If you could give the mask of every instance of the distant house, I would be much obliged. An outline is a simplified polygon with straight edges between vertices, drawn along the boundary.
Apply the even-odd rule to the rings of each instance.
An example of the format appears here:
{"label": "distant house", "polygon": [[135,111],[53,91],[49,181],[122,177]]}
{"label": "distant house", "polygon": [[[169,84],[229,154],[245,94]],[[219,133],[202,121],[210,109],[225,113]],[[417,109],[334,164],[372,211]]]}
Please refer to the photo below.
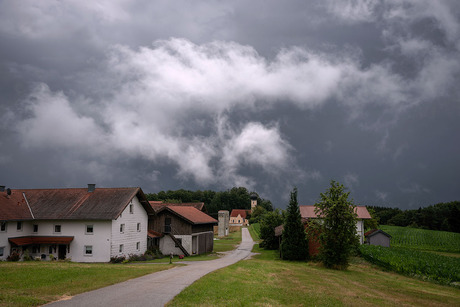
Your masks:
{"label": "distant house", "polygon": [[[360,243],[363,244],[364,242],[364,220],[367,219],[371,219],[371,217],[366,207],[364,206],[356,206],[355,211],[356,215],[357,213],[357,218],[356,231],[360,239]],[[321,215],[318,216],[315,212],[315,206],[313,205],[301,205],[300,207],[299,205],[301,217],[307,221],[310,219],[321,219]]]}
{"label": "distant house", "polygon": [[140,188],[97,188],[93,185],[88,185],[88,188],[50,189],[9,189],[5,191],[4,186],[0,186],[0,259],[5,260],[13,251],[22,255],[27,251],[31,257],[38,257],[44,260],[50,260],[52,256],[60,259],[69,258],[77,262],[108,262],[111,257],[145,253],[147,246],[147,238],[148,216],[154,212]]}
{"label": "distant house", "polygon": [[239,209],[233,209],[231,212],[230,216],[229,225],[232,226],[247,226],[249,223],[248,215],[249,216],[251,212],[251,210]]}
{"label": "distant house", "polygon": [[365,238],[366,238],[365,243],[371,245],[376,245],[386,247],[390,247],[391,235],[379,229],[374,229],[369,231],[364,234]]}
{"label": "distant house", "polygon": [[[357,206],[355,210],[357,214],[357,220],[356,229],[357,233],[360,238],[360,243],[363,244],[364,242],[364,219],[370,219],[371,217],[365,206]],[[303,205],[299,206],[302,222],[305,228],[308,226],[308,222],[312,219],[316,219],[321,220],[321,215],[318,216],[315,212],[315,206],[311,205]],[[318,241],[312,240],[308,240],[308,245],[310,257],[318,254],[320,245]],[[284,229],[283,224],[275,228],[275,236],[279,238],[280,244],[282,239],[282,234]]]}
{"label": "distant house", "polygon": [[[155,207],[156,215],[149,218],[149,246],[159,249],[163,254],[167,255],[171,253],[175,255],[196,255],[213,251],[213,226],[217,224],[216,220],[198,209],[195,205],[164,204],[160,207]],[[152,207],[157,205],[154,203]]]}

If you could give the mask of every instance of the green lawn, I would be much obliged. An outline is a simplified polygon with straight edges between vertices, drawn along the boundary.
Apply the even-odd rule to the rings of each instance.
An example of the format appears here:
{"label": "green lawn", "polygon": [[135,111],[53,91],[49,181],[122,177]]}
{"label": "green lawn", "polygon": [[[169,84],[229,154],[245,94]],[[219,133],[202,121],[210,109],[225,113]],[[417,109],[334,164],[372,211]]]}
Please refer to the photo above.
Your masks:
{"label": "green lawn", "polygon": [[233,232],[229,234],[229,236],[221,238],[217,238],[214,242],[214,247],[213,252],[217,253],[229,251],[235,249],[235,247],[241,243],[241,227],[237,232]]}
{"label": "green lawn", "polygon": [[253,223],[255,224],[251,224],[248,229],[249,229],[250,234],[254,241],[258,242],[260,239],[260,224],[258,223]]}
{"label": "green lawn", "polygon": [[401,305],[416,306],[457,306],[460,301],[460,291],[454,287],[443,286],[407,277],[390,272],[384,272],[370,264],[360,258],[354,258],[348,270],[344,271],[329,270],[317,263],[309,262],[296,262],[282,261],[278,259],[277,251],[267,251],[259,249],[257,245],[253,251],[262,253],[250,260],[241,261],[233,265],[208,274],[187,288],[170,303],[171,306],[249,306],[255,305],[266,306],[317,306],[331,305],[336,306],[397,306]]}
{"label": "green lawn", "polygon": [[64,262],[32,262],[0,262],[0,306],[35,306],[44,304],[65,297],[92,290],[151,273],[171,268],[174,266],[167,264],[151,265],[153,264],[115,264],[105,263],[92,264]]}

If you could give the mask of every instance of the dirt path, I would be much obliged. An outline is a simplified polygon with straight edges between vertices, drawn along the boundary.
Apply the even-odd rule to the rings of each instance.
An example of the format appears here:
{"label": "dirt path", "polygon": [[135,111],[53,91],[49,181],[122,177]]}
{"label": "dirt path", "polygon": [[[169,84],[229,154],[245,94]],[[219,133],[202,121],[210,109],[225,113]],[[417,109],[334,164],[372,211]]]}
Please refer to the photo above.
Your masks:
{"label": "dirt path", "polygon": [[163,306],[171,300],[185,288],[201,277],[215,270],[228,266],[248,257],[251,253],[254,242],[251,237],[247,228],[242,228],[242,241],[238,248],[221,258],[217,260],[189,262],[186,266],[176,267],[172,269],[158,272],[110,286],[77,295],[68,300],[60,301],[48,304],[45,306],[109,306],[113,307],[120,306]]}

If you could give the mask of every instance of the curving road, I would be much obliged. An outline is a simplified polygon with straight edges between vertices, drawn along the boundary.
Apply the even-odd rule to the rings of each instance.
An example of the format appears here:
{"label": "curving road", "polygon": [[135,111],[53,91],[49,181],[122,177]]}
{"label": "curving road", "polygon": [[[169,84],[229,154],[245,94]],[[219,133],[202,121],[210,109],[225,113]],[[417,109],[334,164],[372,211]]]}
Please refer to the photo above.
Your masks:
{"label": "curving road", "polygon": [[68,300],[56,301],[45,306],[109,306],[113,307],[120,306],[163,306],[171,300],[185,288],[203,276],[215,270],[228,266],[248,257],[251,253],[254,242],[251,237],[247,228],[242,228],[242,242],[237,248],[223,257],[215,260],[207,261],[187,262],[186,266],[177,267],[167,270],[154,273],[113,285],[77,295]]}

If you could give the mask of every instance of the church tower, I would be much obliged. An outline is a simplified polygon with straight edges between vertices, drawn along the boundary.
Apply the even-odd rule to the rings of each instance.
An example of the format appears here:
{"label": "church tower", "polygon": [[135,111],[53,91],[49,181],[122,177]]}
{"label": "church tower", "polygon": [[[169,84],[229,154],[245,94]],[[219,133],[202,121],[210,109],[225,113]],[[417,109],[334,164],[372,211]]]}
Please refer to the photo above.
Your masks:
{"label": "church tower", "polygon": [[251,201],[251,212],[252,214],[254,210],[257,205],[257,195],[255,193],[251,193],[250,197]]}

